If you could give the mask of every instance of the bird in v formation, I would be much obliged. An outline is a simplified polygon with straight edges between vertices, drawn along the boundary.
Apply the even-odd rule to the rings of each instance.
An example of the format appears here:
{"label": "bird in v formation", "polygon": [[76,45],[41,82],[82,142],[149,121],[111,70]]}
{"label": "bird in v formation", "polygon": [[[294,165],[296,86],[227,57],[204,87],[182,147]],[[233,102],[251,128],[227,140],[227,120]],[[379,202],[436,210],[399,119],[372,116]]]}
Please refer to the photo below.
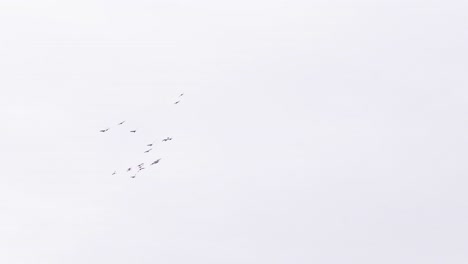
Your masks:
{"label": "bird in v formation", "polygon": [[[145,163],[140,163],[140,164],[136,166],[138,170],[135,174],[131,176],[131,178],[135,178],[139,172],[145,169],[144,164]],[[151,163],[150,166],[158,164],[160,162],[161,158],[159,158]],[[107,129],[102,129],[98,131],[102,133],[108,132],[112,128],[105,128]],[[172,139],[171,137],[167,137],[161,140],[164,142],[171,141]],[[120,126],[127,122],[124,120],[120,122],[115,126]],[[148,153],[154,149],[152,148],[148,149],[143,153]],[[130,129],[130,133],[135,133],[138,131],[135,129],[131,130]],[[153,147],[154,143],[150,143],[145,146],[152,147]],[[125,171],[128,172],[132,171],[132,167],[130,167]],[[178,104],[182,101],[180,99],[173,104]],[[114,171],[111,175],[116,175],[118,171]],[[184,92],[179,95],[179,98],[183,96],[184,96]]]}

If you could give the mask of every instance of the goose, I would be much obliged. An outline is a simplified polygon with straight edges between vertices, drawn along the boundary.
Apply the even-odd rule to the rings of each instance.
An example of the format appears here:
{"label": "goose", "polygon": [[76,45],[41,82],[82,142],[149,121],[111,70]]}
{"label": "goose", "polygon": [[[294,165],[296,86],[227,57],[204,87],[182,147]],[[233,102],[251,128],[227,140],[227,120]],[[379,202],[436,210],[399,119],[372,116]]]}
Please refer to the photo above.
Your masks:
{"label": "goose", "polygon": [[144,153],[149,153],[152,149],[153,148],[150,149],[145,151]]}

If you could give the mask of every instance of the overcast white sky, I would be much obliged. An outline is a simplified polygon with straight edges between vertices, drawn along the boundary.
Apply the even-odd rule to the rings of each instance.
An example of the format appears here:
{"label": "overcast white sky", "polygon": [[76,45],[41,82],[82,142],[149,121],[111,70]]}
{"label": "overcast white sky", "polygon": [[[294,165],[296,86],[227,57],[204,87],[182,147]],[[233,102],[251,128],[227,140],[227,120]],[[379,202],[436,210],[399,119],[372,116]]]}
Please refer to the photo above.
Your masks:
{"label": "overcast white sky", "polygon": [[[1,160],[0,207],[0,264],[130,264],[205,264],[396,264],[468,264],[468,176],[468,48],[468,5],[467,1],[321,0],[242,0],[238,1],[190,0],[91,0],[71,1],[33,0],[0,0],[0,156]],[[159,165],[133,179],[122,173],[112,176],[112,172],[140,160],[145,143],[169,135],[175,140],[149,153],[150,159],[163,158]],[[97,132],[124,119],[128,123],[105,134]],[[172,104],[181,91],[186,94],[178,106]],[[135,127],[139,131],[134,135],[127,132]]]}

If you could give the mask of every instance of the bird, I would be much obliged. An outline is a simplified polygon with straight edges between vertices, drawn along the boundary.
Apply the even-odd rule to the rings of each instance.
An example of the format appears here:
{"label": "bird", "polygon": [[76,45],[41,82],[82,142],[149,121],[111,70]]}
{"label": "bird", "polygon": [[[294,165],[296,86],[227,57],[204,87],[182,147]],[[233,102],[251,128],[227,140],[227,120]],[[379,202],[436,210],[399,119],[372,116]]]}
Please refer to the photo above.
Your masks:
{"label": "bird", "polygon": [[168,137],[162,140],[164,142],[172,140],[172,138]]}
{"label": "bird", "polygon": [[152,146],[154,145],[152,144],[147,144],[147,146],[151,147]]}
{"label": "bird", "polygon": [[132,130],[129,132],[133,133],[136,133],[136,130]]}
{"label": "bird", "polygon": [[150,149],[145,151],[144,153],[149,153],[152,149],[153,148]]}
{"label": "bird", "polygon": [[139,170],[140,171],[146,169],[144,167],[140,167]]}
{"label": "bird", "polygon": [[180,99],[179,101],[177,101],[173,104],[177,104],[180,103]]}
{"label": "bird", "polygon": [[131,178],[135,178],[136,176],[137,175],[132,175]]}
{"label": "bird", "polygon": [[118,124],[119,125],[121,125],[125,123],[127,121],[123,121]]}
{"label": "bird", "polygon": [[127,169],[127,172],[131,171],[132,168],[131,167]]}
{"label": "bird", "polygon": [[162,159],[159,159],[157,160],[152,163],[150,164],[152,165],[156,165],[154,164],[160,163],[158,162]]}
{"label": "bird", "polygon": [[114,175],[116,174],[116,171],[115,171],[111,174]]}
{"label": "bird", "polygon": [[104,132],[103,133],[108,131],[110,129],[108,128],[106,129],[100,130],[100,132]]}
{"label": "bird", "polygon": [[182,93],[178,96],[181,97],[185,94],[183,93]]}

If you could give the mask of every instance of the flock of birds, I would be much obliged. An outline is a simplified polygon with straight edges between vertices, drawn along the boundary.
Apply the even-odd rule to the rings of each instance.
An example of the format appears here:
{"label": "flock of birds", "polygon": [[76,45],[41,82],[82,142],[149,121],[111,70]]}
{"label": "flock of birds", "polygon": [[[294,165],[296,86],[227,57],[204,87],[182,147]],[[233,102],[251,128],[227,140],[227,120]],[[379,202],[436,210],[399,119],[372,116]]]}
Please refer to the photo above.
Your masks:
{"label": "flock of birds", "polygon": [[[145,164],[146,163],[141,163],[137,165],[127,168],[126,171],[128,173],[135,172],[129,177],[132,178],[136,178],[136,177],[141,171],[146,169]],[[150,143],[145,146],[150,147],[150,148],[145,151],[144,152],[144,153],[148,153],[152,151],[155,144],[157,140],[156,140],[151,143]],[[148,165],[151,166],[158,164],[161,160],[161,158],[158,158]],[[181,93],[178,98],[180,98],[173,104],[178,105],[181,101],[181,97],[184,96],[184,93]],[[167,137],[161,140],[161,142],[167,142],[173,140],[173,138],[171,137]],[[101,133],[105,133],[109,131],[110,129],[111,128],[108,128],[100,130]],[[118,122],[117,126],[121,126],[127,121],[123,121],[119,123]],[[136,133],[137,131],[136,129],[128,131],[131,133]],[[111,175],[116,175],[118,171],[114,171]]]}

